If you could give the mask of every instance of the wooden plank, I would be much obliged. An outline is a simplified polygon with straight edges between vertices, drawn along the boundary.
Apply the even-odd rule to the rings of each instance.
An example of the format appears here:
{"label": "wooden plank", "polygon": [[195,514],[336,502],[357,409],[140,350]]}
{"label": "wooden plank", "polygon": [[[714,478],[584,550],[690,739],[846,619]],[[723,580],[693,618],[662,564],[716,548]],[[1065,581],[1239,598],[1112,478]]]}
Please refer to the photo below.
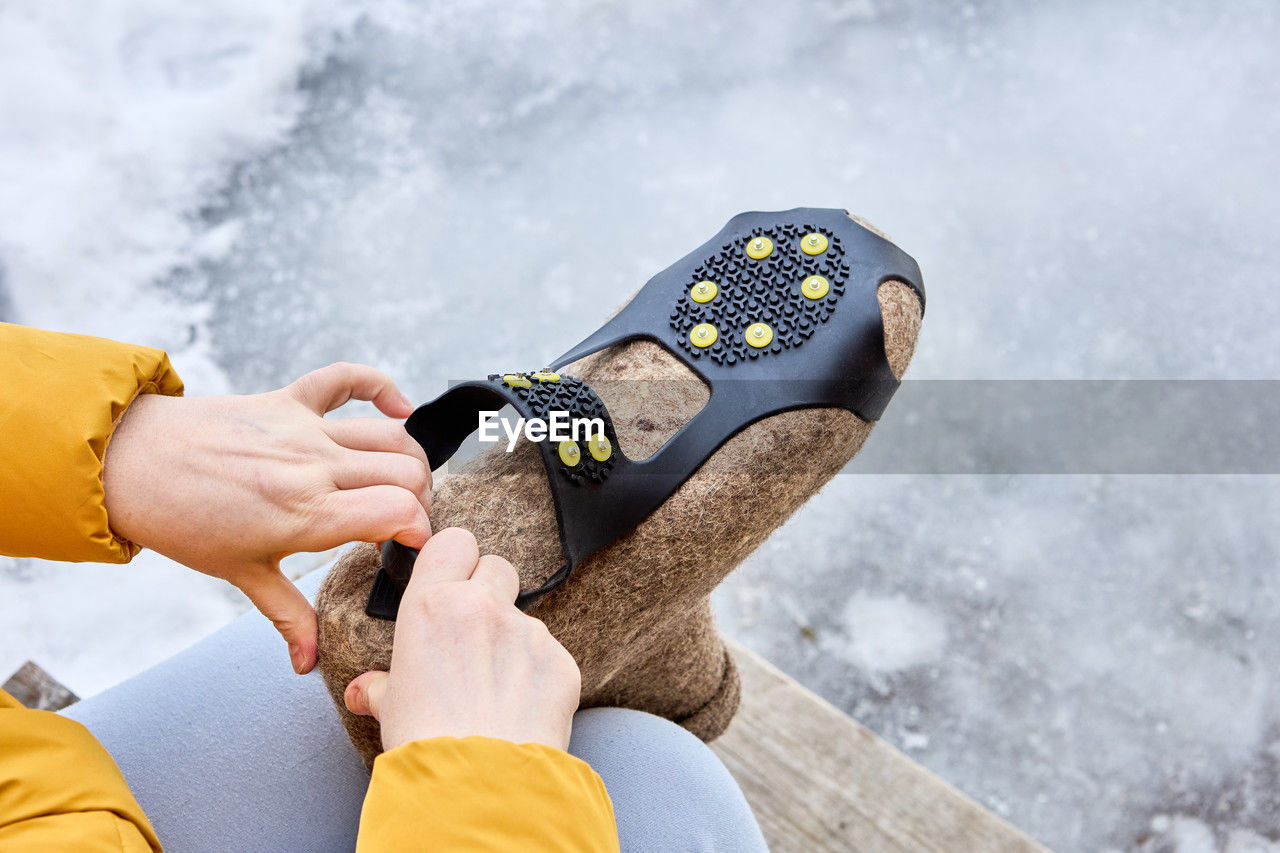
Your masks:
{"label": "wooden plank", "polygon": [[27,661],[0,688],[26,707],[39,710],[58,711],[79,701],[79,697],[70,690],[58,682],[44,670],[33,662]]}
{"label": "wooden plank", "polygon": [[730,728],[712,746],[744,790],[773,853],[831,851],[869,853],[900,851],[1048,853],[1041,845],[904,755],[879,737],[745,647],[729,643],[742,677],[742,705]]}

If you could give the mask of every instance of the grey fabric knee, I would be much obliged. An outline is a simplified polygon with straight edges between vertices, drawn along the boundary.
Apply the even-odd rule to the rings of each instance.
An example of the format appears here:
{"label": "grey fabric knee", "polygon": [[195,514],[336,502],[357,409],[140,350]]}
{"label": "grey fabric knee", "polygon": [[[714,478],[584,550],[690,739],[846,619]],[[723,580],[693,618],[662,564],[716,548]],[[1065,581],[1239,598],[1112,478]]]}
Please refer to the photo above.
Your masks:
{"label": "grey fabric knee", "polygon": [[612,799],[623,853],[649,853],[653,851],[731,851],[749,853],[768,850],[759,828],[743,794],[723,764],[708,747],[688,731],[663,718],[628,709],[598,708],[581,711],[574,718],[570,752],[586,761],[601,776]]}
{"label": "grey fabric knee", "polygon": [[[318,673],[301,678],[291,671],[284,646],[269,622],[252,612],[172,658],[63,712],[87,726],[112,754],[168,851],[352,851],[369,775],[349,742]],[[664,719],[623,709],[592,709],[576,715],[570,751],[590,763],[603,778],[613,801],[624,851],[749,851],[766,849],[760,831],[738,787],[711,751],[693,736]],[[299,585],[312,595],[323,572],[315,572]]]}

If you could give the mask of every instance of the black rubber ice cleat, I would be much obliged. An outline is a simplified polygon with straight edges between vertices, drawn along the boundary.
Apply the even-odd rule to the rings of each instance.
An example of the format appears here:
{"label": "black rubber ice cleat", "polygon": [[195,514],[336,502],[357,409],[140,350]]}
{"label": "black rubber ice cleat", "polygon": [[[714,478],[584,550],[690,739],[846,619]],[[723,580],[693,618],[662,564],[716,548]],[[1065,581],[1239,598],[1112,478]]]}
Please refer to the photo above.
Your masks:
{"label": "black rubber ice cleat", "polygon": [[[651,279],[613,319],[540,372],[498,375],[457,385],[415,411],[405,426],[435,466],[445,463],[478,427],[478,412],[512,406],[522,418],[548,418],[551,412],[567,412],[570,418],[599,418],[604,434],[588,442],[538,442],[554,503],[565,564],[541,587],[521,593],[516,604],[524,609],[562,583],[584,559],[633,529],[695,472],[724,442],[756,421],[796,408],[845,408],[865,420],[878,420],[899,384],[888,363],[877,288],[885,281],[900,280],[912,288],[924,304],[923,282],[916,261],[893,244],[856,223],[843,210],[800,208],[788,211],[741,213],[705,244]],[[583,381],[557,372],[564,366],[611,345],[641,339],[656,342],[706,382],[711,392],[706,406],[649,458],[635,462],[620,452],[609,413],[600,399]],[[417,552],[389,541],[366,608],[371,618],[394,619]]]}

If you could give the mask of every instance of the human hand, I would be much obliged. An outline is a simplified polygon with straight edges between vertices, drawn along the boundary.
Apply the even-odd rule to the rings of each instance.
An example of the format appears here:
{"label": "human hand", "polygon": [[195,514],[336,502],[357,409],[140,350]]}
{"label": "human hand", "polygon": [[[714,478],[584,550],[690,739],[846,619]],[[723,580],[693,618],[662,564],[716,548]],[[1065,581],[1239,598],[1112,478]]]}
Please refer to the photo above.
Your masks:
{"label": "human hand", "polygon": [[395,541],[420,549],[430,536],[431,472],[426,455],[400,422],[378,418],[323,419],[323,415],[354,399],[372,401],[379,411],[394,418],[408,417],[413,407],[386,375],[370,367],[339,363],[311,372],[283,389],[258,395],[178,398],[144,394],[132,402],[115,430],[104,457],[103,481],[108,519],[115,534],[238,587],[285,637],[294,671],[305,674],[315,666],[318,626],[312,606],[279,569],[280,559],[296,551],[324,551],[351,541]]}
{"label": "human hand", "polygon": [[484,736],[519,743],[539,743],[563,750],[568,746],[573,715],[580,701],[581,675],[571,655],[549,632],[543,622],[521,613],[513,603],[519,591],[519,577],[509,562],[493,555],[480,557],[473,534],[452,527],[435,535],[421,551],[398,611],[390,672],[366,672],[349,683],[343,700],[352,713],[375,716],[380,722],[383,746],[386,751],[411,741],[435,737]]}

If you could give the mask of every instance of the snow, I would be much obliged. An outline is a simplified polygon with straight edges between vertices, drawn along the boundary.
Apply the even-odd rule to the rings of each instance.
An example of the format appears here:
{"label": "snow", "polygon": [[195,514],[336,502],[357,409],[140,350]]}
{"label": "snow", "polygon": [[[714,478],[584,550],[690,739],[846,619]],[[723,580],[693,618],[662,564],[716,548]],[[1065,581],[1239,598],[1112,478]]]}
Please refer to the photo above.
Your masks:
{"label": "snow", "polygon": [[[230,387],[201,329],[209,316],[207,307],[159,286],[176,271],[227,253],[233,243],[234,228],[211,229],[199,220],[198,212],[238,165],[282,142],[305,102],[296,85],[302,69],[319,45],[345,24],[338,7],[304,2],[175,4],[154,0],[123,0],[112,4],[23,2],[0,5],[0,318],[167,348],[191,393],[221,393]],[[221,583],[191,572],[152,553],[144,553],[127,568],[67,565],[0,558],[0,672],[10,672],[27,659],[35,659],[80,693],[93,693],[179,650],[243,611],[243,600]]]}
{"label": "snow", "polygon": [[[0,312],[23,321],[167,346],[194,393],[266,390],[333,359],[363,360],[390,370],[418,400],[477,372],[537,366],[591,329],[638,285],[743,209],[846,206],[882,226],[921,261],[930,308],[911,376],[919,379],[1280,378],[1276,171],[1280,170],[1280,17],[1274,4],[1140,0],[1132,4],[804,0],[780,9],[737,2],[355,2],[42,4],[29,0],[0,6]],[[910,475],[892,472],[842,475],[763,547],[714,597],[722,626],[935,771],[1057,850],[1252,851],[1280,842],[1280,572],[1280,479],[1274,476]],[[0,565],[0,670],[33,657],[83,693],[101,689],[219,625],[244,605],[216,584],[151,556],[127,568],[8,561]],[[887,441],[913,392],[908,383],[870,442]]]}
{"label": "snow", "polygon": [[1154,816],[1151,822],[1152,835],[1142,846],[1143,850],[1165,849],[1172,853],[1244,853],[1280,853],[1280,842],[1274,842],[1250,830],[1238,829],[1227,832],[1221,844],[1215,834],[1213,828],[1202,820],[1183,815],[1162,815]]}
{"label": "snow", "polygon": [[946,623],[936,614],[902,596],[871,596],[859,593],[849,598],[843,611],[843,636],[832,633],[823,648],[868,672],[884,672],[909,669],[934,662],[940,658],[946,645]]}

